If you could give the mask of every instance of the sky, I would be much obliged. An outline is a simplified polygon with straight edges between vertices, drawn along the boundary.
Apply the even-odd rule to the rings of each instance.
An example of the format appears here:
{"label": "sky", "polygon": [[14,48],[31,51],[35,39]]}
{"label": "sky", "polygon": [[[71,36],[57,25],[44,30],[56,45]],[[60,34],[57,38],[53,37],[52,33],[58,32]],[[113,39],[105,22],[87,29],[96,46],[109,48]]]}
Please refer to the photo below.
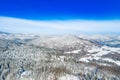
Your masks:
{"label": "sky", "polygon": [[120,0],[0,0],[0,31],[4,31],[16,33],[31,33],[50,34],[70,34],[89,33],[119,33],[120,31]]}

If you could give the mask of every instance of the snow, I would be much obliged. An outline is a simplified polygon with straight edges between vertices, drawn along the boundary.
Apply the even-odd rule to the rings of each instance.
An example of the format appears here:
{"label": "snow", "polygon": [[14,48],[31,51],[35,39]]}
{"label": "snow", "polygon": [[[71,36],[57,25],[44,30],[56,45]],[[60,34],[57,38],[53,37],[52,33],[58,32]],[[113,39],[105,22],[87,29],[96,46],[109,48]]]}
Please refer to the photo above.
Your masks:
{"label": "snow", "polygon": [[120,61],[116,61],[112,59],[108,58],[95,57],[88,56],[90,57],[84,57],[79,60],[80,61],[87,62],[87,63],[93,60],[93,59],[97,60],[108,61],[106,62],[111,62],[118,65],[119,67],[120,65]]}
{"label": "snow", "polygon": [[88,62],[92,61],[93,60],[101,60],[111,62],[116,64],[120,66],[120,61],[116,61],[112,59],[108,58],[102,58],[103,55],[112,54],[116,54],[114,52],[120,53],[120,48],[109,47],[107,46],[99,47],[93,46],[92,48],[87,51],[90,53],[85,56],[79,59],[79,61]]}
{"label": "snow", "polygon": [[82,38],[87,39],[99,40],[106,41],[111,40],[111,37],[110,37],[106,35],[92,35],[82,34],[78,37]]}
{"label": "snow", "polygon": [[109,51],[108,51],[104,49],[103,48],[105,47],[99,48],[101,47],[97,47],[95,46],[91,49],[87,51],[91,54],[87,55],[87,57],[84,57],[79,60],[80,61],[88,62],[94,59],[97,60],[98,60],[102,57],[101,56],[108,54],[109,54]]}
{"label": "snow", "polygon": [[100,51],[100,52],[92,56],[96,56],[94,57],[98,56],[102,56],[110,53],[108,52],[110,51]]}
{"label": "snow", "polygon": [[33,75],[31,71],[26,71],[22,73],[21,76],[20,80],[34,80],[31,75]]}
{"label": "snow", "polygon": [[65,58],[65,56],[59,56],[58,60],[59,60],[63,62]]}
{"label": "snow", "polygon": [[57,80],[80,80],[79,77],[72,75],[68,75],[68,74],[64,76],[62,76]]}
{"label": "snow", "polygon": [[84,58],[82,58],[78,61],[89,62],[88,59],[90,58],[86,57]]}
{"label": "snow", "polygon": [[114,63],[120,66],[120,61],[116,61],[112,59],[108,58],[102,58],[102,60]]}
{"label": "snow", "polygon": [[21,76],[30,75],[31,73],[31,71],[26,71],[22,73]]}
{"label": "snow", "polygon": [[69,54],[72,53],[76,54],[80,52],[82,50],[72,50],[74,51],[65,52],[65,54]]}
{"label": "snow", "polygon": [[[100,48],[98,47],[94,47],[91,49],[87,51],[90,53],[91,53],[91,55],[96,57],[97,56],[101,56],[112,53],[112,52],[116,52],[119,53],[120,52],[120,48],[108,47],[109,46],[104,46]],[[97,54],[92,54],[95,53]]]}
{"label": "snow", "polygon": [[100,57],[96,57],[90,56],[88,57],[84,57],[79,60],[79,61],[88,62],[92,61],[93,59],[98,60],[100,59]]}
{"label": "snow", "polygon": [[120,51],[120,48],[114,47],[103,46],[102,49],[108,50],[116,52],[116,51]]}
{"label": "snow", "polygon": [[101,48],[94,47],[91,49],[87,51],[90,53],[98,52],[100,49]]}
{"label": "snow", "polygon": [[92,54],[92,56],[102,56],[108,54],[109,54],[110,51],[108,51],[109,48],[104,47],[100,48],[98,47],[94,47],[90,50],[87,51],[90,53],[95,53],[97,54]]}

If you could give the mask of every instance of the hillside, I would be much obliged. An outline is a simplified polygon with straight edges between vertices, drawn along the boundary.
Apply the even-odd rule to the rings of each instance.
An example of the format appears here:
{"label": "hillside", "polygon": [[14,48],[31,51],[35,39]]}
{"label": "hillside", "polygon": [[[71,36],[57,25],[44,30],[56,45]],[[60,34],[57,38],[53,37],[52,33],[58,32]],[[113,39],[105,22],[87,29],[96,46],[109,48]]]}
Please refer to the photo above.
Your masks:
{"label": "hillside", "polygon": [[0,33],[0,80],[120,80],[120,47],[118,46],[111,46],[111,42],[112,43],[116,45],[116,41],[120,42],[119,41],[119,35],[117,38],[113,38],[113,36],[104,36],[99,38],[99,37],[94,36],[89,37],[84,35],[84,37],[82,36],[69,35],[59,36],[45,36],[29,34],[16,34],[10,33],[9,35],[5,33]]}

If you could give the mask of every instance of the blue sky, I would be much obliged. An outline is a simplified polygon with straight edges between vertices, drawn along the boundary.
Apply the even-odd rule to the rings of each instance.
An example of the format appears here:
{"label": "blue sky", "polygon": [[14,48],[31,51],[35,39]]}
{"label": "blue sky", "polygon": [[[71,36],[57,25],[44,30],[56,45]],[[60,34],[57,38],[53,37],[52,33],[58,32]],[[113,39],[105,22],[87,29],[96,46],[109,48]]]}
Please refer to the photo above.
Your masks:
{"label": "blue sky", "polygon": [[[120,0],[0,0],[0,30],[5,31],[11,32],[30,33],[39,33],[57,34],[58,32],[61,33],[75,33],[73,34],[85,32],[88,33],[119,33],[120,31],[120,23],[119,25],[120,19]],[[32,24],[28,22],[32,22],[34,27],[30,26]],[[19,22],[15,22],[16,19]],[[85,25],[85,24],[89,24],[90,25]],[[40,24],[42,21],[42,25]],[[23,24],[25,25],[20,25]],[[11,20],[11,24],[10,22]],[[44,22],[44,26],[43,24]]]}

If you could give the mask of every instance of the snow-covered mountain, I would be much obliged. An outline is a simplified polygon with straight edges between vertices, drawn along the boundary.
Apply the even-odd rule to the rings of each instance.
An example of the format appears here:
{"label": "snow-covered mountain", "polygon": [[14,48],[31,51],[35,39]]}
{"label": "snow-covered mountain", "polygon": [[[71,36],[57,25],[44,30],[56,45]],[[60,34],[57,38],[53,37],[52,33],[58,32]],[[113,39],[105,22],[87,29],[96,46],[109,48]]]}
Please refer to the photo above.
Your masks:
{"label": "snow-covered mountain", "polygon": [[47,36],[28,34],[16,34],[10,33],[10,34],[2,32],[1,34],[0,32],[0,80],[120,80],[120,49],[119,45],[120,41],[119,35],[91,35],[92,36],[84,35],[77,36],[73,35],[53,36]]}

